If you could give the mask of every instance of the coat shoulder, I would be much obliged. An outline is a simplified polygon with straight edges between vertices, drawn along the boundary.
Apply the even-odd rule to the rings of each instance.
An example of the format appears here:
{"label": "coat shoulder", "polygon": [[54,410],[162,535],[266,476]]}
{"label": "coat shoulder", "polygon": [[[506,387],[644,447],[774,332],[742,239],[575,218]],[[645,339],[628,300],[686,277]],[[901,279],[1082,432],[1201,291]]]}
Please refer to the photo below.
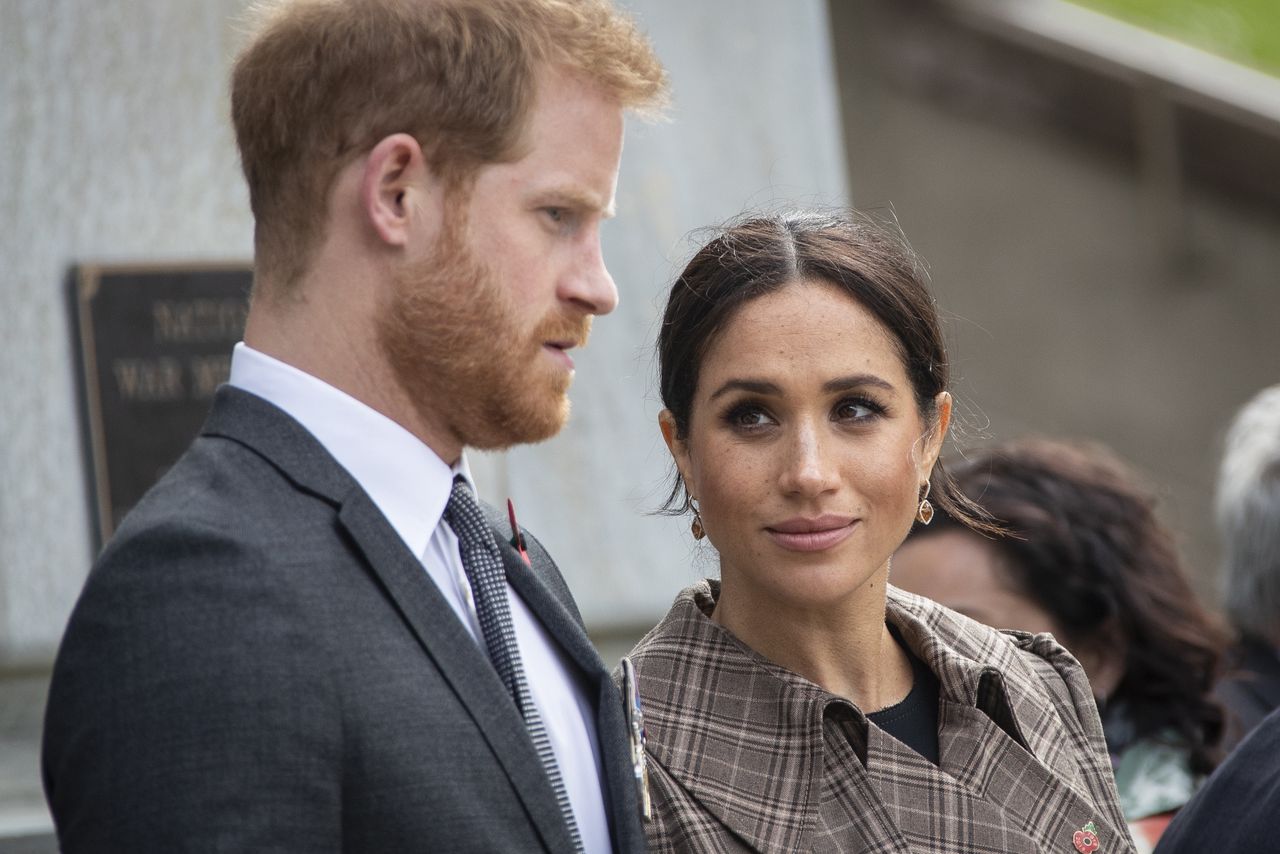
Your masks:
{"label": "coat shoulder", "polygon": [[1083,677],[1083,671],[1077,660],[1050,633],[1035,634],[1017,630],[993,628],[928,599],[891,587],[889,591],[888,606],[891,621],[915,626],[917,634],[932,637],[935,644],[943,646],[950,652],[974,663],[1037,682],[1046,681],[1052,686]]}

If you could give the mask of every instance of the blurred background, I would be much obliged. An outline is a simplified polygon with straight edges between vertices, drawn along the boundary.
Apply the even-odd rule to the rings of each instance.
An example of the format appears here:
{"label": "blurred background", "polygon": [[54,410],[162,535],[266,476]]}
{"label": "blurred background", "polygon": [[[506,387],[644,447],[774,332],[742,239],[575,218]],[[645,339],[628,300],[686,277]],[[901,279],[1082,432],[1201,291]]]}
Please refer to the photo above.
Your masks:
{"label": "blurred background", "polygon": [[[626,0],[671,72],[675,103],[668,122],[629,127],[618,196],[619,217],[606,230],[605,250],[623,299],[580,358],[571,426],[551,442],[472,460],[482,492],[493,501],[508,497],[561,564],[609,664],[662,615],[678,589],[715,569],[714,555],[695,547],[684,522],[650,515],[665,493],[668,457],[659,437],[652,346],[665,289],[692,248],[689,232],[755,206],[850,203],[895,217],[930,269],[948,323],[960,419],[950,452],[1027,434],[1095,439],[1109,445],[1138,469],[1158,494],[1206,599],[1216,601],[1216,554],[1210,507],[1222,434],[1235,410],[1257,390],[1280,380],[1280,10],[1273,0],[771,0]],[[0,625],[0,852],[46,852],[54,849],[39,783],[38,743],[48,669],[94,551],[88,466],[65,281],[76,264],[249,263],[253,228],[229,123],[226,80],[245,0],[0,0]]]}

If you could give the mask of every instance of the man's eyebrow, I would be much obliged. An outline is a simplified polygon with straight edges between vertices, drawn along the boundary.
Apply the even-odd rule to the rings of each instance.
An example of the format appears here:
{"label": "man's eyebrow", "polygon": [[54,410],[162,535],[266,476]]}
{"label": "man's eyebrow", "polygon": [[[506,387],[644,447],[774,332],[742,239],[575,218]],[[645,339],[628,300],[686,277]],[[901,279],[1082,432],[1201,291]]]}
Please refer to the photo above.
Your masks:
{"label": "man's eyebrow", "polygon": [[538,207],[559,206],[600,213],[602,218],[608,219],[616,216],[616,201],[611,198],[606,205],[602,205],[598,196],[594,193],[570,186],[554,186],[536,192],[533,196],[533,203]]}
{"label": "man's eyebrow", "polygon": [[777,396],[782,393],[780,387],[770,381],[748,378],[732,379],[727,381],[711,394],[709,400],[713,400],[731,391],[738,390],[745,391],[757,394]]}

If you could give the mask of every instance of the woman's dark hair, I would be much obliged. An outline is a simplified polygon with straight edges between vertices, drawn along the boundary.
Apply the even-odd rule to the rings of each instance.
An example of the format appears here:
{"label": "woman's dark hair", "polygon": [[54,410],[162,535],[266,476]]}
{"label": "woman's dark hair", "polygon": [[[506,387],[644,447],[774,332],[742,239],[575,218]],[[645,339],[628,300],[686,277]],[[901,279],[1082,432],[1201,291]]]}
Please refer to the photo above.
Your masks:
{"label": "woman's dark hair", "polygon": [[[677,437],[686,438],[702,361],[715,337],[746,303],[801,281],[821,281],[834,285],[874,315],[895,339],[921,414],[927,424],[936,423],[936,396],[948,388],[949,370],[940,323],[922,265],[896,229],[890,229],[862,213],[849,210],[813,210],[749,216],[725,226],[695,254],[671,288],[658,341],[661,399],[673,418]],[[930,478],[930,499],[936,506],[975,530],[996,531],[978,507],[953,489],[940,461]],[[679,514],[689,510],[688,496],[678,470],[663,512]]]}
{"label": "woman's dark hair", "polygon": [[[1101,447],[1039,439],[1011,442],[971,454],[950,470],[956,486],[1008,530],[993,542],[1004,558],[999,565],[1007,583],[1053,617],[1064,633],[1065,646],[1123,639],[1124,671],[1108,702],[1122,703],[1136,738],[1159,737],[1170,730],[1189,751],[1192,771],[1206,774],[1216,763],[1225,714],[1211,695],[1225,639],[1222,627],[1199,603],[1176,550],[1173,534],[1156,518],[1154,497],[1140,487],[1132,471]],[[957,521],[940,512],[927,529],[917,525],[908,540],[956,529]]]}

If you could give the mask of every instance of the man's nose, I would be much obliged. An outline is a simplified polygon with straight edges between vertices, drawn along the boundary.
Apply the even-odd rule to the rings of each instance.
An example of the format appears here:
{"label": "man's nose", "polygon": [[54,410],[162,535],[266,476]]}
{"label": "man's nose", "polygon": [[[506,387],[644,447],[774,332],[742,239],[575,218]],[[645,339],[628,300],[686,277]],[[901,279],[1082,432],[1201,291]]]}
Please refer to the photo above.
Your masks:
{"label": "man's nose", "polygon": [[560,298],[577,304],[584,312],[595,315],[609,314],[617,305],[619,296],[615,283],[605,264],[598,234],[583,247],[571,269],[562,281]]}

